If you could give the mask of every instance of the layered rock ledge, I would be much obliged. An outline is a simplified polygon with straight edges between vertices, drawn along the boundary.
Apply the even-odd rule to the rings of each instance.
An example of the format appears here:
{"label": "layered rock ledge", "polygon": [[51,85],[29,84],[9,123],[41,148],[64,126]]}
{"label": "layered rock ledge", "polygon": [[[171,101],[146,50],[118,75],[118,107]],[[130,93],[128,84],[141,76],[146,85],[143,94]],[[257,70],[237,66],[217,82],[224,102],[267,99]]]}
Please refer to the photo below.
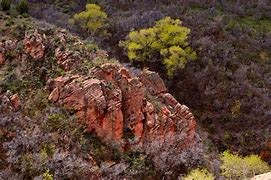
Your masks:
{"label": "layered rock ledge", "polygon": [[166,152],[172,150],[180,152],[195,143],[195,127],[196,125],[195,118],[187,107],[178,103],[174,97],[168,93],[164,83],[157,73],[146,70],[143,71],[139,77],[134,77],[121,65],[106,64],[100,67],[94,68],[89,76],[72,75],[61,77],[48,81],[48,86],[51,91],[49,100],[62,106],[66,109],[75,112],[78,117],[87,123],[88,131],[96,134],[105,142],[115,145],[124,151],[130,149],[145,152],[151,154]]}

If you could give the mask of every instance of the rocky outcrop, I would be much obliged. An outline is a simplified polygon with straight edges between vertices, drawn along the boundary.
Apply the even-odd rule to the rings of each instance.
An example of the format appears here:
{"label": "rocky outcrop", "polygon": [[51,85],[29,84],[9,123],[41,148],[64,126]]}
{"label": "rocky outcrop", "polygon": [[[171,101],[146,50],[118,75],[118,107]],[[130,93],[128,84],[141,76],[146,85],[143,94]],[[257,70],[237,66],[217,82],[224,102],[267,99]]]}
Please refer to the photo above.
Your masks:
{"label": "rocky outcrop", "polygon": [[104,141],[113,145],[117,145],[120,149],[125,151],[130,149],[145,152],[152,155],[157,153],[161,154],[172,150],[176,151],[175,154],[180,152],[195,143],[195,129],[196,123],[194,117],[186,106],[178,103],[172,95],[168,93],[166,88],[162,80],[157,73],[149,71],[143,71],[140,77],[133,77],[126,69],[119,65],[106,64],[98,68],[93,69],[91,75],[87,77],[76,75],[61,77],[48,81],[48,86],[51,91],[49,100],[63,106],[64,108],[75,112],[77,116],[86,122],[88,126],[88,131],[94,133]]}
{"label": "rocky outcrop", "polygon": [[0,94],[0,110],[1,114],[3,112],[16,111],[20,110],[21,106],[21,103],[20,98],[18,94],[12,94],[11,91],[8,91],[2,94]]}
{"label": "rocky outcrop", "polygon": [[9,40],[7,40],[0,43],[0,67],[5,64],[6,60],[6,53],[8,52],[12,52],[15,50],[17,43],[15,41]]}
{"label": "rocky outcrop", "polygon": [[[63,46],[58,43],[54,44],[54,40],[48,36],[48,40],[36,31],[33,33],[26,33],[23,44],[24,52],[18,53],[22,60],[19,62],[24,62],[25,53],[29,54],[34,60],[48,61],[47,53],[45,57],[45,45],[53,43],[55,48],[48,47],[48,51],[51,49],[54,54],[58,67],[64,69],[66,76],[61,76],[47,81],[47,86],[51,93],[48,98],[52,102],[61,106],[75,114],[86,124],[88,132],[95,134],[104,142],[116,147],[123,151],[133,150],[143,152],[151,157],[160,169],[167,167],[172,167],[177,164],[182,162],[183,158],[189,156],[188,151],[195,148],[196,140],[195,126],[196,126],[194,117],[186,106],[178,103],[174,97],[168,93],[164,83],[157,73],[145,70],[139,74],[132,75],[127,69],[120,65],[116,64],[105,64],[95,68],[91,69],[107,59],[108,54],[104,51],[89,52],[86,48],[81,51],[74,51],[74,46],[79,44],[77,50],[81,48],[80,41],[74,39],[72,45],[68,46]],[[19,95],[14,95],[8,92],[0,96],[0,102],[1,110],[7,110],[18,111],[21,106]],[[60,35],[58,37],[61,43],[65,44],[66,38],[65,32],[54,32]],[[88,63],[92,63],[86,72],[75,71]],[[188,159],[192,162],[191,158]]]}
{"label": "rocky outcrop", "polygon": [[57,60],[58,65],[63,68],[63,69],[67,71],[71,69],[71,68],[75,68],[78,64],[80,62],[79,60],[73,52],[73,51],[68,50],[66,49],[60,48],[56,48],[55,52],[55,56]]}
{"label": "rocky outcrop", "polygon": [[29,54],[33,59],[38,60],[44,57],[45,51],[45,46],[44,44],[46,39],[45,35],[41,35],[36,31],[33,32],[35,33],[31,33],[27,32],[23,41],[25,53]]}

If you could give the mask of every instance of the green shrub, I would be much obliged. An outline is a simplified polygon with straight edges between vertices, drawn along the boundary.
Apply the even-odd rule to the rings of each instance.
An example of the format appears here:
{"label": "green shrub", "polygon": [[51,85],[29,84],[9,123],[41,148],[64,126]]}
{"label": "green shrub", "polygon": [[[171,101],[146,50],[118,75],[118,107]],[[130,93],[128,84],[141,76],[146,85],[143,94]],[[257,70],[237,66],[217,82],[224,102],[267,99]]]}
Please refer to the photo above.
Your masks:
{"label": "green shrub", "polygon": [[10,8],[11,4],[11,0],[2,0],[1,2],[1,6],[3,11],[8,11]]}
{"label": "green shrub", "polygon": [[87,4],[86,6],[86,10],[82,12],[75,14],[71,20],[70,19],[70,23],[75,24],[79,24],[80,27],[85,30],[92,35],[95,35],[106,34],[106,32],[104,29],[107,19],[107,14],[101,10],[101,7],[95,4]]}
{"label": "green shrub", "polygon": [[64,131],[69,126],[70,122],[69,118],[66,115],[62,114],[50,114],[49,116],[48,114],[48,119],[46,124],[46,128],[48,128],[48,130],[53,131],[62,130]]}
{"label": "green shrub", "polygon": [[48,169],[43,173],[43,179],[46,180],[53,180],[53,173],[52,175]]}
{"label": "green shrub", "polygon": [[214,175],[210,173],[207,169],[194,169],[196,170],[192,170],[184,179],[185,180],[213,180],[215,179]]}
{"label": "green shrub", "polygon": [[42,111],[49,106],[48,97],[48,92],[45,91],[41,89],[39,89],[37,90],[32,92],[31,96],[28,99],[25,103],[24,106],[24,110],[23,110],[25,114],[32,117],[37,117],[35,116],[41,115]]}
{"label": "green shrub", "polygon": [[222,175],[230,179],[247,179],[252,177],[258,174],[261,174],[269,171],[271,169],[270,168],[267,163],[260,159],[260,157],[256,155],[251,155],[243,158],[237,155],[231,154],[230,152],[226,151],[221,154],[222,165],[221,166]]}
{"label": "green shrub", "polygon": [[21,14],[29,13],[28,12],[28,5],[27,0],[21,0],[17,6],[17,11]]}
{"label": "green shrub", "polygon": [[179,68],[184,68],[186,64],[189,59],[193,60],[196,58],[196,54],[189,45],[188,40],[187,40],[191,29],[181,26],[182,22],[178,19],[172,19],[169,17],[165,17],[165,18],[156,22],[155,26],[147,29],[142,29],[138,31],[134,31],[130,32],[127,40],[120,42],[120,46],[124,47],[128,52],[128,56],[131,61],[162,61],[166,68],[169,76],[172,76],[175,70]]}

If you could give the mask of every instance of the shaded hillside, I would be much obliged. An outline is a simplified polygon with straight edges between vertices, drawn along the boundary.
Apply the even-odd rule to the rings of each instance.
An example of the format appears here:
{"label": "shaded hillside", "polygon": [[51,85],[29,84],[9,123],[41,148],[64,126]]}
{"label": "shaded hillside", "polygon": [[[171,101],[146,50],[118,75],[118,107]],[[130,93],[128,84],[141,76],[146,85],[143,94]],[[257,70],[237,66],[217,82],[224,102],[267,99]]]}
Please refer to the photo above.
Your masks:
{"label": "shaded hillside", "polygon": [[[197,61],[188,64],[184,70],[177,72],[171,80],[167,78],[161,64],[149,64],[150,68],[159,72],[164,78],[171,93],[179,100],[186,103],[193,111],[204,129],[208,131],[214,145],[221,150],[229,149],[246,154],[253,152],[262,153],[270,148],[268,144],[270,140],[270,77],[271,21],[271,5],[269,1],[240,1],[236,2],[230,1],[149,1],[105,1],[97,1],[109,15],[110,24],[108,28],[112,35],[110,39],[100,39],[100,44],[108,50],[110,55],[118,57],[123,61],[127,61],[126,53],[118,47],[119,41],[124,39],[131,30],[149,27],[153,25],[155,21],[167,16],[181,19],[184,25],[191,28],[190,42],[198,55]],[[78,12],[84,8],[85,1],[80,1],[70,5],[70,1],[49,1],[52,3],[37,4],[30,13],[34,16],[56,24],[69,29],[80,34],[85,34],[79,31],[78,27],[73,27],[68,24],[67,20],[74,12]],[[40,9],[44,9],[44,13],[39,16]],[[51,14],[59,14],[55,16]]]}

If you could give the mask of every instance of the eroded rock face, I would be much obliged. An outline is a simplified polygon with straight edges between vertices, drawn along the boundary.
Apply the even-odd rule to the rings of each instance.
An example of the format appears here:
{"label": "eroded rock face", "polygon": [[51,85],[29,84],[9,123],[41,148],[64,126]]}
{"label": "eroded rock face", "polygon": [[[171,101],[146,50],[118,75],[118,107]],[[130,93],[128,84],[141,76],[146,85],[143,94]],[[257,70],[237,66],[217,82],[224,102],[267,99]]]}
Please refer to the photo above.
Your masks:
{"label": "eroded rock face", "polygon": [[55,55],[57,62],[57,63],[59,66],[60,67],[66,71],[68,71],[72,69],[76,69],[82,62],[82,58],[81,60],[80,54],[78,54],[71,50],[63,48],[56,48],[55,51]]}
{"label": "eroded rock face", "polygon": [[0,113],[12,111],[16,111],[20,110],[21,106],[21,103],[20,98],[18,94],[12,94],[11,91],[8,91],[2,94],[0,94]]}
{"label": "eroded rock face", "polygon": [[46,38],[44,34],[44,36],[40,35],[36,30],[34,33],[26,33],[23,41],[24,47],[25,52],[30,55],[30,56],[36,60],[38,60],[44,57],[45,51],[45,47],[44,42]]}
{"label": "eroded rock face", "polygon": [[186,106],[178,103],[172,95],[168,93],[166,88],[162,80],[157,73],[149,71],[143,71],[140,77],[132,77],[130,73],[124,68],[118,65],[106,64],[99,68],[95,68],[89,77],[79,76],[75,76],[59,77],[48,82],[48,87],[52,91],[49,97],[50,101],[55,102],[76,113],[78,117],[86,121],[88,125],[88,131],[96,134],[105,142],[117,145],[120,149],[125,151],[130,149],[144,152],[151,155],[167,153],[174,151],[175,155],[188,148],[195,143],[195,129],[196,123],[194,117]]}

